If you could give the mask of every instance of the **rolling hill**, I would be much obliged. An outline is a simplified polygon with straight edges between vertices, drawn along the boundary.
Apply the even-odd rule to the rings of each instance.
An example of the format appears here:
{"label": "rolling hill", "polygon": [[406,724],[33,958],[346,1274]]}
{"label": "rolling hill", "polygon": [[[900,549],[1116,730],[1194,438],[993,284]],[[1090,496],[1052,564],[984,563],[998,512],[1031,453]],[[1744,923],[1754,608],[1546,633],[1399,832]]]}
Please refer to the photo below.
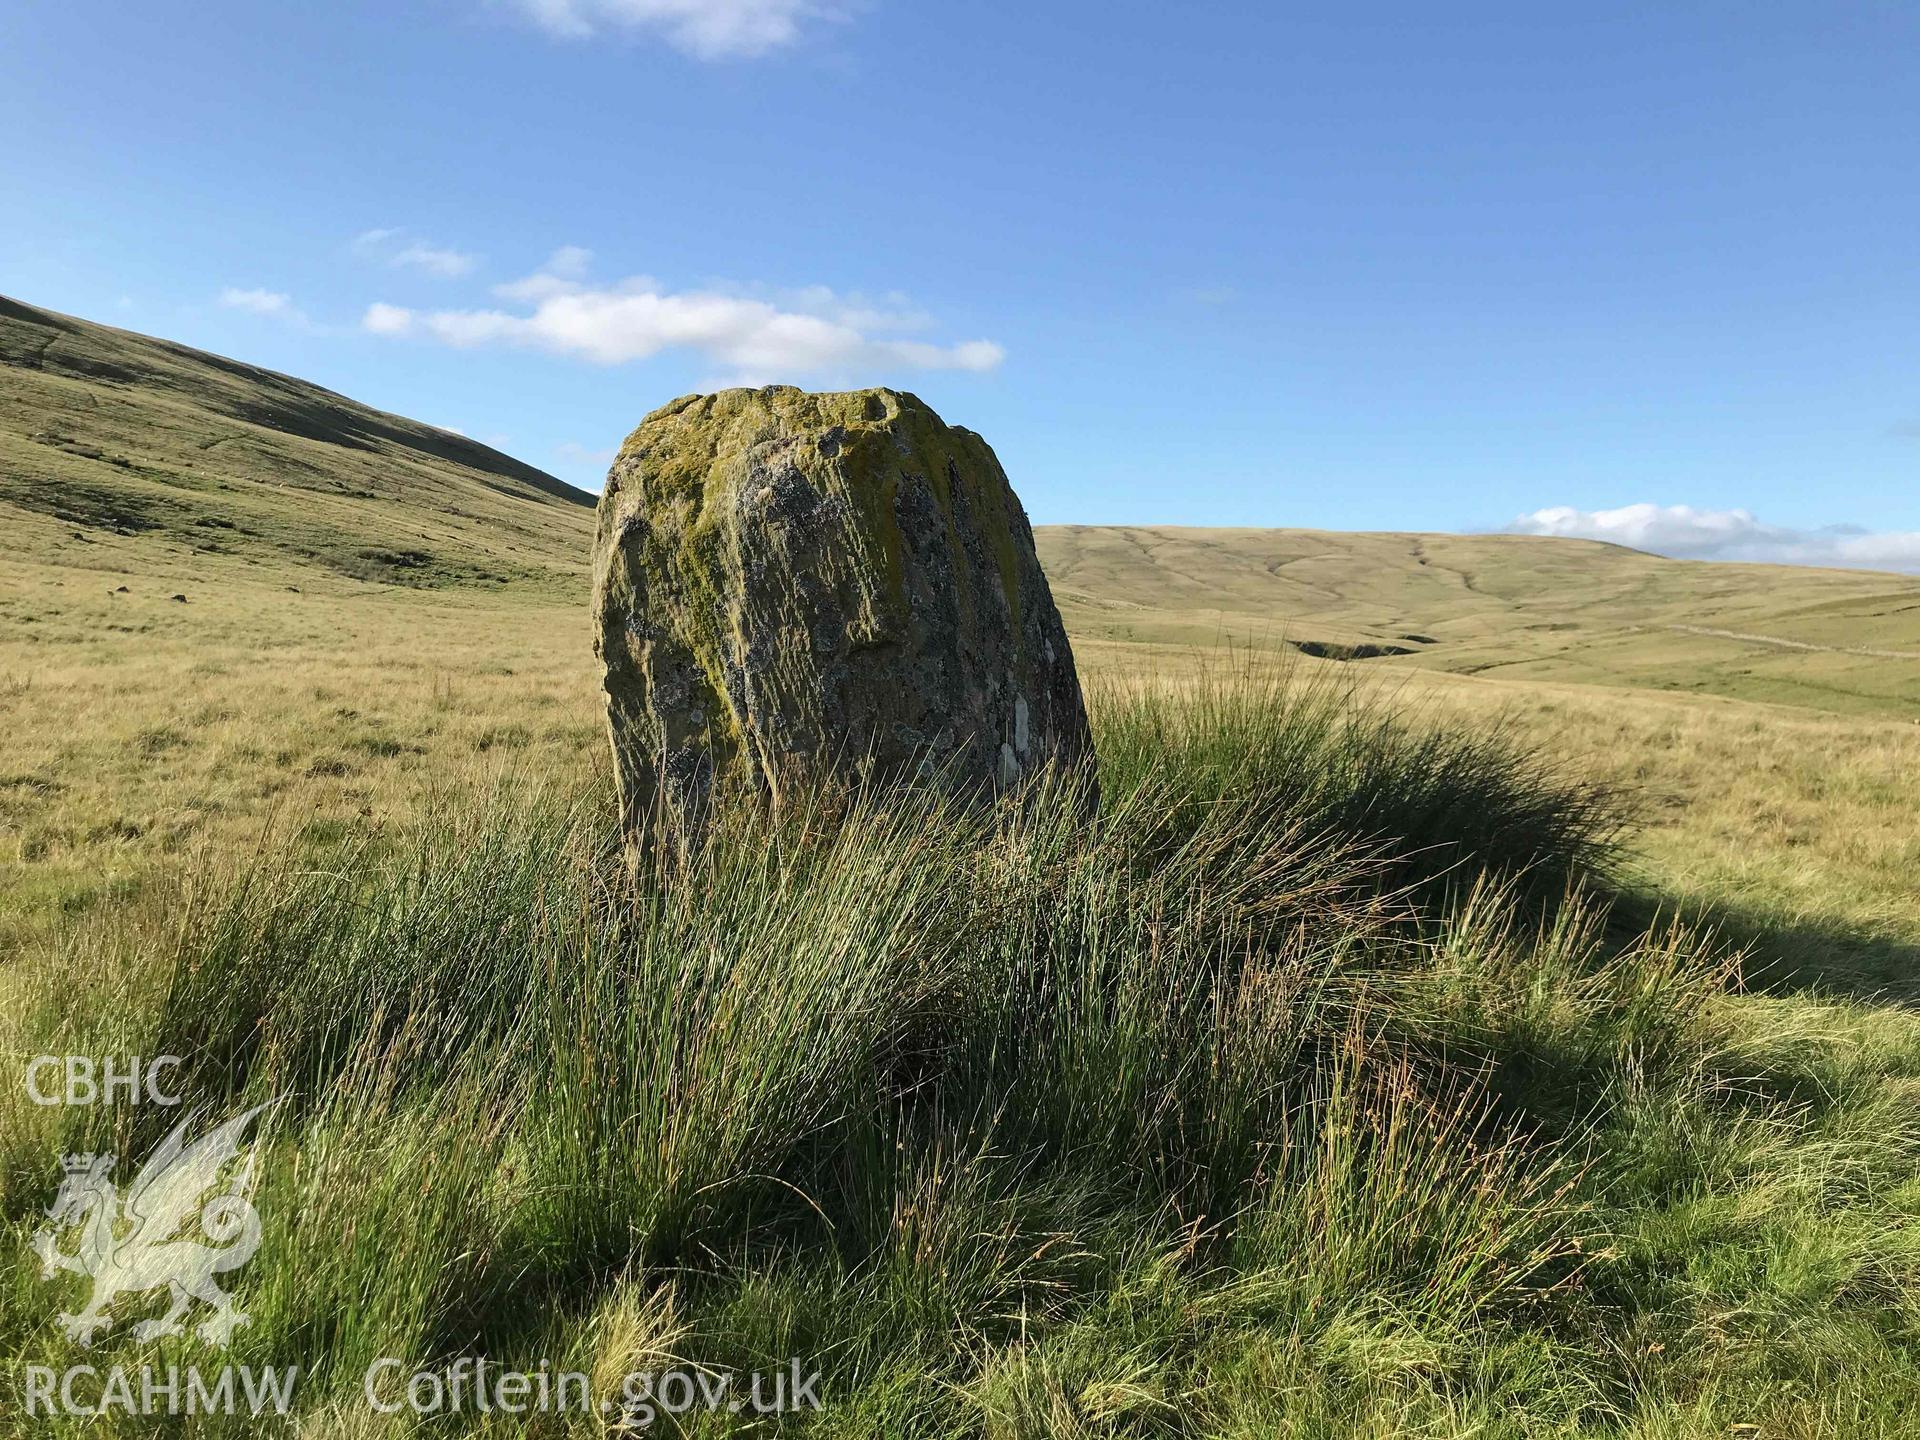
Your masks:
{"label": "rolling hill", "polygon": [[585,572],[594,498],[502,453],[451,432],[370,408],[307,382],[171,343],[54,313],[0,297],[0,517],[19,538],[36,537],[42,558],[97,569],[103,547],[140,569],[161,561],[183,580],[222,556],[253,567],[316,569],[355,579],[417,587],[535,582],[554,591],[576,584]]}
{"label": "rolling hill", "polygon": [[[166,343],[0,300],[0,804],[0,949],[143,883],[153,866],[206,850],[251,854],[268,826],[321,836],[371,816],[405,818],[498,776],[579,775],[605,757],[605,725],[585,612],[594,500],[499,452],[291,378]],[[1070,526],[1037,529],[1039,549],[1089,680],[1171,674],[1220,641],[1327,657],[1306,665],[1416,689],[1438,717],[1510,712],[1539,743],[1608,779],[1650,791],[1660,820],[1643,841],[1669,885],[1754,896],[1862,933],[1911,932],[1911,777],[1920,751],[1920,580],[1896,575],[1671,561],[1598,543],[1514,537]]]}
{"label": "rolling hill", "polygon": [[1095,655],[1119,647],[1179,648],[1222,643],[1296,647],[1328,659],[1358,661],[1373,669],[1411,666],[1514,680],[1543,680],[1697,692],[1846,712],[1912,714],[1920,704],[1920,577],[1873,572],[1674,560],[1598,542],[1530,537],[1165,527],[1040,527],[1036,541],[1075,644]]}
{"label": "rolling hill", "polygon": [[[515,459],[451,432],[373,409],[306,382],[178,345],[0,299],[0,510],[13,560],[33,563],[41,588],[77,571],[153,578],[200,595],[235,597],[231,640],[266,622],[256,589],[334,588],[351,597],[429,591],[516,607],[584,604],[595,498]],[[1704,693],[1850,713],[1911,713],[1920,703],[1920,578],[1867,572],[1677,561],[1595,542],[1527,537],[1159,527],[1050,526],[1035,530],[1040,553],[1077,646],[1097,669],[1139,652],[1233,643],[1397,669]],[[51,607],[0,608],[0,616],[56,623],[73,598]]]}

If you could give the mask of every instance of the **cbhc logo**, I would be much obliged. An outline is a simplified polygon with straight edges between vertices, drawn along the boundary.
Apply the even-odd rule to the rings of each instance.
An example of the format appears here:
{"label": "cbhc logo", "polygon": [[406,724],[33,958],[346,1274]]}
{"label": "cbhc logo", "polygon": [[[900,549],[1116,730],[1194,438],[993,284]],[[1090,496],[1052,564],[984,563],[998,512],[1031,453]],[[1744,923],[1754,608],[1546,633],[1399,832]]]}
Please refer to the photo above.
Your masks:
{"label": "cbhc logo", "polygon": [[183,1063],[178,1056],[162,1056],[149,1061],[133,1056],[119,1062],[111,1057],[101,1060],[88,1056],[63,1056],[41,1055],[30,1061],[26,1069],[26,1086],[33,1103],[39,1106],[113,1104],[117,1098],[134,1105],[146,1101],[165,1107],[180,1104],[180,1093],[164,1088],[164,1077]]}

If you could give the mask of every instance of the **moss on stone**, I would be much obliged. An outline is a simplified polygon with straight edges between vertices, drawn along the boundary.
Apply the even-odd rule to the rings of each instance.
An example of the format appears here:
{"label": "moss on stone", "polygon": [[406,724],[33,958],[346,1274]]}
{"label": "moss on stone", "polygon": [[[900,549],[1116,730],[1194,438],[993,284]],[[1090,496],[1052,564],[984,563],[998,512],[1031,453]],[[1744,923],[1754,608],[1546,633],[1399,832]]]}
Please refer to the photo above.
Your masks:
{"label": "moss on stone", "polygon": [[959,771],[995,787],[1007,785],[1006,741],[1033,708],[1046,755],[1071,760],[1090,751],[1072,660],[1019,507],[997,458],[981,436],[946,424],[915,395],[884,389],[820,394],[773,387],[680,398],[653,412],[623,445],[603,497],[598,599],[624,794],[745,776],[778,793],[785,767],[817,765],[842,748],[883,767],[910,763],[901,748],[930,743],[967,752]]}
{"label": "moss on stone", "polygon": [[651,528],[649,570],[671,572],[701,604],[701,663],[718,695],[726,695],[724,671],[717,664],[723,641],[703,620],[737,587],[741,491],[756,478],[755,453],[785,435],[837,436],[832,454],[814,445],[777,455],[821,491],[842,498],[859,519],[849,530],[877,584],[881,603],[904,611],[905,545],[897,514],[901,450],[937,460],[927,477],[948,523],[950,543],[960,544],[948,471],[960,474],[975,521],[993,547],[1005,598],[1019,628],[1018,550],[1004,503],[1005,479],[987,446],[971,432],[949,428],[915,395],[884,389],[814,394],[787,386],[679,398],[651,413],[624,443],[614,472],[642,473]]}

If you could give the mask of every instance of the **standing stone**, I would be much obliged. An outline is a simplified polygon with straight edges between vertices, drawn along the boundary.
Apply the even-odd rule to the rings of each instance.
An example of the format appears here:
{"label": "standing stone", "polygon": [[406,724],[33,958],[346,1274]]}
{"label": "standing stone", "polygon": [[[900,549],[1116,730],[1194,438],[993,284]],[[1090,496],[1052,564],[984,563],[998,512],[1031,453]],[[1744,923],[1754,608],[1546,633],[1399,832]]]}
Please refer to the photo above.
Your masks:
{"label": "standing stone", "polygon": [[624,826],[636,842],[654,819],[695,822],[715,789],[739,782],[779,800],[798,785],[937,777],[973,794],[1005,792],[1048,763],[1081,773],[1093,797],[1093,748],[1071,651],[1022,510],[993,451],[978,435],[946,424],[916,396],[886,389],[820,394],[776,385],[682,398],[650,414],[621,447],[599,505],[594,602]]}

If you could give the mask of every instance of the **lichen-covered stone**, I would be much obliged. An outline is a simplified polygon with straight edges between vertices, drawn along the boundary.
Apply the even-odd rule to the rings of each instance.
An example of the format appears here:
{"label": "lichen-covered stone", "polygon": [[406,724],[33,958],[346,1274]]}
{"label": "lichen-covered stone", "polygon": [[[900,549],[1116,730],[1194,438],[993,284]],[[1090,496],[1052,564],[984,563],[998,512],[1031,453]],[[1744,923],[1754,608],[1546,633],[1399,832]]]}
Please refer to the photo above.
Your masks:
{"label": "lichen-covered stone", "polygon": [[697,820],[716,787],[740,782],[774,798],[819,779],[853,782],[934,776],[975,794],[1006,791],[1049,762],[1080,774],[1091,796],[1093,751],[1070,647],[1033,545],[1029,523],[990,447],[977,434],[947,425],[917,397],[887,389],[818,394],[777,386],[682,398],[650,414],[621,447],[600,502],[594,604],[624,821],[635,839],[656,819]]}

